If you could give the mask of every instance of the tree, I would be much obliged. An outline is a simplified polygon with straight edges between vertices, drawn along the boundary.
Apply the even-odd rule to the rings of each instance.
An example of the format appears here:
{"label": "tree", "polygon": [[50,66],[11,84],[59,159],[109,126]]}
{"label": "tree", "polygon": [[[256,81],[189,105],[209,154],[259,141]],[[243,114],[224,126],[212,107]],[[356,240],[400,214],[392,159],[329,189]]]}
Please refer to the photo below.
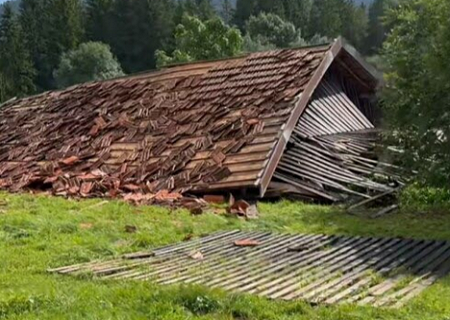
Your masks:
{"label": "tree", "polygon": [[48,15],[47,4],[42,0],[21,0],[19,11],[20,12],[19,19],[21,28],[23,31],[24,42],[29,52],[34,68],[38,71],[35,80],[38,89],[47,89],[51,88],[49,75],[54,67],[49,65],[48,56],[48,42],[50,39],[48,33],[50,25]]}
{"label": "tree", "polygon": [[310,17],[313,0],[284,0],[284,9],[285,19],[293,23],[295,27],[305,32],[305,34],[307,30],[310,22]]}
{"label": "tree", "polygon": [[51,86],[55,87],[56,83],[54,83],[53,72],[57,67],[60,61],[61,55],[65,52],[75,49],[82,41],[84,32],[83,23],[83,8],[80,0],[49,0],[49,5],[47,9],[49,13],[48,25],[48,33],[47,50],[49,78],[51,79]]}
{"label": "tree", "polygon": [[252,16],[256,16],[262,13],[270,13],[278,15],[283,19],[292,23],[298,28],[302,30],[306,30],[308,23],[312,4],[312,0],[279,0],[275,1],[271,0],[237,0],[234,22],[242,29],[244,29],[246,21]]}
{"label": "tree", "polygon": [[340,12],[341,14],[342,28],[341,35],[343,36],[359,50],[363,50],[365,46],[365,41],[367,36],[368,26],[368,22],[365,4],[361,4],[360,6],[355,6],[353,0],[340,0],[340,4],[341,8]]}
{"label": "tree", "polygon": [[396,1],[392,0],[376,0],[369,6],[368,21],[368,33],[367,37],[366,42],[367,53],[371,54],[375,54],[381,49],[382,45],[386,38],[388,33],[389,27],[386,23],[383,18],[388,10],[395,5]]}
{"label": "tree", "polygon": [[205,60],[236,56],[242,51],[243,40],[239,30],[228,26],[218,17],[202,22],[199,18],[186,15],[183,18],[183,23],[178,26],[175,32],[176,48],[170,57],[165,51],[157,51],[158,66],[163,66],[171,63],[192,61],[199,60]]}
{"label": "tree", "polygon": [[86,22],[86,30],[87,38],[93,41],[99,41],[109,43],[114,35],[112,15],[114,0],[86,0],[85,8]]}
{"label": "tree", "polygon": [[77,49],[69,51],[62,56],[59,67],[55,72],[55,77],[59,87],[66,87],[74,84],[92,81],[98,81],[118,77],[124,75],[120,65],[111,52],[108,45],[98,42],[88,42],[80,45]]}
{"label": "tree", "polygon": [[251,16],[246,25],[247,32],[251,39],[260,43],[263,45],[268,45],[272,44],[277,47],[282,48],[304,43],[303,39],[301,37],[301,32],[295,28],[293,24],[285,21],[275,14],[268,14],[262,13],[257,16]]}
{"label": "tree", "polygon": [[175,16],[175,23],[179,24],[182,23],[183,17],[185,14],[196,17],[203,21],[208,20],[214,18],[217,14],[210,0],[179,0],[177,6],[177,13]]}
{"label": "tree", "polygon": [[257,0],[237,0],[236,5],[236,9],[235,14],[234,21],[238,27],[242,30],[244,29],[246,22],[250,16],[257,14],[256,10],[257,4]]}
{"label": "tree", "polygon": [[407,167],[419,171],[418,179],[430,184],[448,187],[450,176],[450,70],[448,59],[450,53],[450,25],[447,20],[450,15],[450,2],[446,0],[403,0],[398,7],[389,12],[387,23],[395,26],[388,37],[383,50],[383,59],[387,64],[387,88],[383,94],[383,103],[386,115],[385,119],[390,130],[390,139],[404,150],[402,159]]}
{"label": "tree", "polygon": [[275,45],[266,41],[266,39],[261,39],[257,38],[255,39],[251,38],[249,34],[244,35],[244,42],[243,47],[245,52],[249,53],[254,52],[259,52],[272,50],[277,49]]}
{"label": "tree", "polygon": [[257,0],[256,7],[256,11],[258,14],[263,13],[272,13],[282,17],[284,17],[285,11],[285,4],[286,0],[277,1],[269,0]]}
{"label": "tree", "polygon": [[32,93],[35,89],[33,81],[35,73],[29,53],[25,45],[23,32],[16,18],[10,5],[8,3],[3,6],[3,13],[0,19],[0,102],[15,96],[23,96]]}
{"label": "tree", "polygon": [[221,16],[224,21],[226,24],[230,24],[232,21],[235,11],[230,1],[231,0],[222,0],[221,5]]}
{"label": "tree", "polygon": [[308,30],[311,37],[315,34],[320,34],[329,37],[334,38],[340,35],[342,31],[343,27],[343,22],[341,18],[340,5],[339,0],[314,0],[311,10],[310,23]]}
{"label": "tree", "polygon": [[58,64],[62,53],[75,48],[82,42],[84,34],[83,19],[83,8],[81,0],[22,0],[20,11],[21,13],[20,19],[21,25],[24,30],[26,44],[30,51],[35,66],[39,72],[37,80],[40,88],[46,90],[55,88],[53,73]]}
{"label": "tree", "polygon": [[155,51],[159,49],[174,48],[173,38],[175,5],[172,0],[153,0],[149,1],[135,0],[115,0],[112,11],[113,34],[108,43],[111,47],[113,52],[117,57],[126,73],[133,73],[154,68],[156,66]]}

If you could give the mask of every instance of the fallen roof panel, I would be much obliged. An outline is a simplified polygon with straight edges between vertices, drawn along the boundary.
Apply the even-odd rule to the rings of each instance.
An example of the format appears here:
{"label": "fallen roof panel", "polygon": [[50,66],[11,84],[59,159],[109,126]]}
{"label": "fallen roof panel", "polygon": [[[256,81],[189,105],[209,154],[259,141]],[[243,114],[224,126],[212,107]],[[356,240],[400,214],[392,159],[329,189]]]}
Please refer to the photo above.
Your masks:
{"label": "fallen roof panel", "polygon": [[121,279],[154,281],[161,284],[173,284],[177,283],[198,284],[238,292],[255,294],[273,299],[292,300],[305,300],[312,303],[352,303],[388,307],[400,307],[439,279],[450,273],[450,243],[445,241],[421,240],[390,238],[370,238],[335,236],[274,234],[269,232],[243,232],[235,230],[215,234],[202,238],[153,250],[126,255],[122,258],[108,261],[97,261],[49,270],[51,272],[62,274],[80,274],[89,273],[104,279]]}

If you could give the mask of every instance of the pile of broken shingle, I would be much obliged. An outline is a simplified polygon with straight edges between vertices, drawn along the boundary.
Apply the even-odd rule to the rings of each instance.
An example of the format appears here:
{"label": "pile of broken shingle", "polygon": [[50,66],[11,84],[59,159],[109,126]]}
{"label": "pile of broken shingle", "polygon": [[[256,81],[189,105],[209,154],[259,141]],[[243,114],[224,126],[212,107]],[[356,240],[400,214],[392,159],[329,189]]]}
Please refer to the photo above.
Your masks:
{"label": "pile of broken shingle", "polygon": [[247,57],[212,63],[202,63],[177,67],[154,73],[109,81],[79,85],[59,92],[48,92],[37,96],[6,102],[0,112],[0,188],[15,192],[26,189],[51,191],[55,195],[83,197],[122,197],[130,201],[152,203],[175,203],[183,201],[185,192],[198,190],[209,191],[253,187],[263,171],[282,127],[290,115],[298,97],[316,70],[329,46],[324,46],[305,50],[282,50],[253,54]]}

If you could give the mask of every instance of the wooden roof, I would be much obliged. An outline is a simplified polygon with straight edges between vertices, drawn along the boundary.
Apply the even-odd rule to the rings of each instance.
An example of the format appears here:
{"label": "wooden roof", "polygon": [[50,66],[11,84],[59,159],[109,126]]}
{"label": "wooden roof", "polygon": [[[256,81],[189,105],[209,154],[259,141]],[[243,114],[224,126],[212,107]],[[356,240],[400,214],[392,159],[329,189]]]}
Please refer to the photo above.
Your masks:
{"label": "wooden roof", "polygon": [[123,192],[138,191],[151,193],[162,190],[194,190],[207,191],[221,189],[259,188],[263,196],[292,131],[321,79],[337,55],[346,49],[340,38],[332,45],[256,53],[233,59],[183,65],[156,72],[102,82],[82,84],[61,91],[47,92],[36,96],[7,102],[0,111],[0,187],[15,191],[30,186],[47,186],[57,193],[89,195],[112,195]]}

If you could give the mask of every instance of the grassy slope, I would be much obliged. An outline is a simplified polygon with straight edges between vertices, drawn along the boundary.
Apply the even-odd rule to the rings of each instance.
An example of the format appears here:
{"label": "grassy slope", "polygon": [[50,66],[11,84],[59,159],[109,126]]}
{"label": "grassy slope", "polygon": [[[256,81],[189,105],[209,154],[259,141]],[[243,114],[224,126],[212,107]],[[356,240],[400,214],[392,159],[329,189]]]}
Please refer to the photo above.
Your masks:
{"label": "grassy slope", "polygon": [[[287,202],[272,204],[261,204],[262,217],[258,220],[250,222],[208,214],[192,218],[186,211],[170,211],[166,209],[153,207],[133,207],[121,202],[108,202],[93,200],[77,202],[64,199],[0,194],[0,319],[217,319],[346,319],[434,319],[439,320],[450,319],[450,278],[445,279],[434,286],[402,310],[388,310],[347,306],[313,307],[300,302],[294,303],[273,302],[249,296],[228,295],[224,293],[198,288],[160,287],[148,283],[128,282],[107,282],[78,279],[45,274],[46,268],[70,264],[170,243],[181,240],[189,233],[199,235],[223,229],[262,229],[283,232],[316,232],[357,235],[411,236],[425,238],[450,239],[450,215],[440,214],[432,215],[424,219],[420,214],[400,215],[373,221],[340,214],[338,208],[312,206]],[[123,230],[126,225],[138,225],[138,233],[130,234]]]}

